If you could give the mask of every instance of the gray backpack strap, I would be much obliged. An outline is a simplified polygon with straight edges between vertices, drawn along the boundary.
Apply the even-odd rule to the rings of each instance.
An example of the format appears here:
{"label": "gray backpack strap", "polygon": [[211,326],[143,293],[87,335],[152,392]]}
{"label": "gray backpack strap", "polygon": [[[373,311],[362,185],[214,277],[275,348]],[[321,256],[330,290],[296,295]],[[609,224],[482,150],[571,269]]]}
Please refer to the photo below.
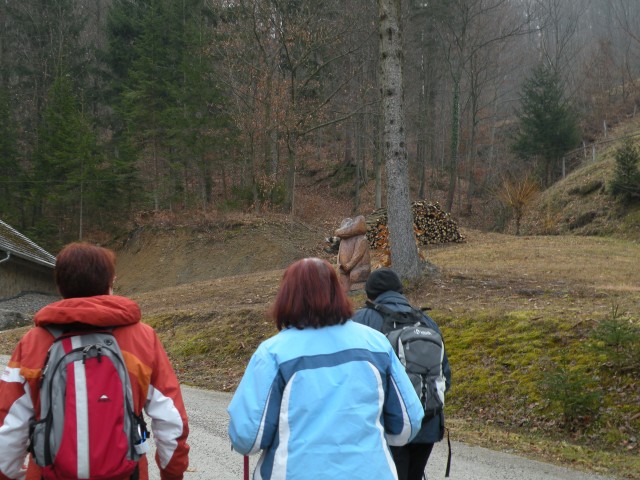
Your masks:
{"label": "gray backpack strap", "polygon": [[423,316],[422,312],[412,307],[410,311],[396,311],[383,304],[367,300],[365,305],[366,307],[376,311],[382,318],[383,322],[382,329],[382,333],[386,335],[392,331],[403,327],[417,325],[424,322],[422,321]]}
{"label": "gray backpack strap", "polygon": [[57,340],[64,333],[64,329],[60,326],[56,325],[47,325],[42,328],[45,328],[54,338],[54,340]]}

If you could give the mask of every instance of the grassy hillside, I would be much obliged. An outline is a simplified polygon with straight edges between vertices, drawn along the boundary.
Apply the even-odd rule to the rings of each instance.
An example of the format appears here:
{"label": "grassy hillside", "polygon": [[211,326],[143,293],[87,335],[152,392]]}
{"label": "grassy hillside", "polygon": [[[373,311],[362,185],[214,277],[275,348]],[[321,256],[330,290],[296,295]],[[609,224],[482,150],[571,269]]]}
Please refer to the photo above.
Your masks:
{"label": "grassy hillside", "polygon": [[[437,288],[449,290],[434,305],[433,315],[442,325],[455,372],[455,381],[448,407],[456,422],[464,422],[466,432],[478,432],[481,439],[500,443],[527,453],[561,458],[592,471],[608,471],[627,478],[640,478],[638,435],[640,431],[640,323],[636,312],[640,297],[640,273],[637,268],[640,249],[636,242],[606,238],[566,236],[546,237],[517,237],[473,233],[468,244],[441,248],[432,251],[429,257],[443,272],[443,279],[425,290]],[[413,293],[418,298],[433,297],[418,285]]]}
{"label": "grassy hillside", "polygon": [[[522,237],[466,231],[467,243],[429,248],[427,258],[438,267],[439,273],[407,285],[406,292],[414,304],[432,307],[431,314],[443,328],[453,372],[453,388],[448,397],[447,411],[452,438],[629,479],[640,479],[640,385],[640,325],[636,311],[640,300],[640,272],[637,267],[640,244],[622,239],[569,236]],[[138,250],[124,248],[118,268],[118,293],[130,295],[140,303],[146,321],[157,329],[183,383],[219,390],[233,391],[252,352],[260,342],[277,332],[266,314],[275,295],[285,261],[293,247],[306,246],[298,255],[322,255],[322,240],[312,228],[297,225],[247,225],[223,235],[191,232],[188,248],[174,251],[177,232],[155,230],[136,240],[146,247]],[[273,238],[273,232],[279,232],[279,241],[270,250],[272,270],[259,265],[260,270],[248,273],[219,275],[224,265],[235,265],[256,246]],[[190,283],[179,283],[185,265],[198,265],[199,272],[210,270],[213,277]],[[8,354],[24,329],[0,334],[0,350]],[[356,307],[362,304],[365,296],[360,292],[351,297]],[[189,236],[183,228],[178,235]]]}
{"label": "grassy hillside", "polygon": [[640,130],[640,120],[633,119],[615,130],[607,143],[602,143],[598,148],[596,160],[585,160],[583,165],[541,193],[529,206],[523,219],[521,233],[533,235],[552,235],[565,234],[611,236],[640,240],[640,206],[622,206],[610,196],[610,187],[614,172],[616,150],[621,144],[624,137],[628,136],[637,137]]}

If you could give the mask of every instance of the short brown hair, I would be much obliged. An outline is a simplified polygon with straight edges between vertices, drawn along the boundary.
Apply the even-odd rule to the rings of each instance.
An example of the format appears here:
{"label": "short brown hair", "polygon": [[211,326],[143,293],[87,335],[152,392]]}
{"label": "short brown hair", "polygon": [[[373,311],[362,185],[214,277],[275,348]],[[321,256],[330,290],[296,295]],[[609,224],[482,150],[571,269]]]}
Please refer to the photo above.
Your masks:
{"label": "short brown hair", "polygon": [[87,297],[108,294],[115,277],[115,253],[108,249],[83,242],[77,242],[66,245],[56,257],[56,265],[54,271],[54,278],[59,291],[63,298]]}
{"label": "short brown hair", "polygon": [[271,313],[276,322],[278,330],[288,327],[294,327],[300,329],[307,327],[317,328],[344,323],[353,315],[353,308],[350,301],[340,285],[334,269],[327,261],[317,258],[305,258],[294,263],[285,270]]}

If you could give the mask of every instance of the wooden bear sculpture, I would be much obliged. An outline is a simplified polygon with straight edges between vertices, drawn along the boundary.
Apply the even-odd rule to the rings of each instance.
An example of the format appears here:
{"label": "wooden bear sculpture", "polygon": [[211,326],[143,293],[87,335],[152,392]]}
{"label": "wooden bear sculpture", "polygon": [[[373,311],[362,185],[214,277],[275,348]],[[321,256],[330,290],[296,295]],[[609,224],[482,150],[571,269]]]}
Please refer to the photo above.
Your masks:
{"label": "wooden bear sculpture", "polygon": [[347,218],[342,221],[340,228],[335,231],[335,236],[340,238],[338,254],[338,268],[339,278],[341,285],[346,292],[362,289],[371,271],[369,248],[369,244],[366,237],[367,227],[364,215],[353,218]]}

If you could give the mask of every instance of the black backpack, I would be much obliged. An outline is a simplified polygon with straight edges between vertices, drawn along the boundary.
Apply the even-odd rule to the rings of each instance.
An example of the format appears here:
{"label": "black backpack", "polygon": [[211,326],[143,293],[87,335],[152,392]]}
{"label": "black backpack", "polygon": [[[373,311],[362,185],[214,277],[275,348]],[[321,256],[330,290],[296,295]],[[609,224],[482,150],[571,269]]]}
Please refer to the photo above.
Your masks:
{"label": "black backpack", "polygon": [[425,419],[430,419],[442,412],[444,405],[445,389],[446,381],[443,373],[444,343],[442,337],[436,330],[426,325],[423,321],[423,312],[412,308],[409,312],[397,312],[382,304],[367,301],[366,306],[381,314],[383,320],[382,333],[386,335],[399,359],[403,365],[422,403],[425,413]]}

